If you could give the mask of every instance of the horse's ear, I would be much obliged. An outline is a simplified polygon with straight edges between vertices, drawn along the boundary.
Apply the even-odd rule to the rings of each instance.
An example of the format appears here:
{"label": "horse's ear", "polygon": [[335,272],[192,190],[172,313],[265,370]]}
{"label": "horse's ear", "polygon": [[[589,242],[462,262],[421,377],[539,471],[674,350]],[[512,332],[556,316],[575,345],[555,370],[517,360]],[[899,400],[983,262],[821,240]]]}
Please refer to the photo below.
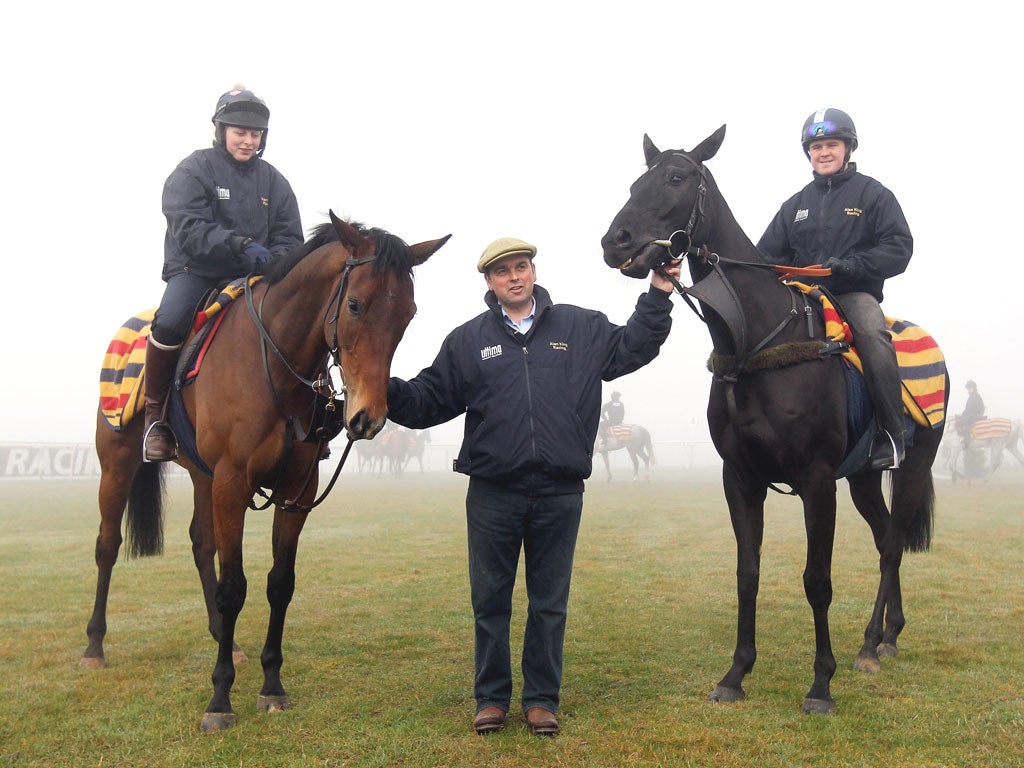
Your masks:
{"label": "horse's ear", "polygon": [[329,210],[329,217],[341,243],[348,246],[354,250],[359,246],[369,244],[369,240],[347,222],[337,217],[333,212],[333,210]]}
{"label": "horse's ear", "polygon": [[661,153],[660,151],[645,132],[643,139],[643,145],[646,163],[649,168],[651,167],[654,161]]}
{"label": "horse's ear", "polygon": [[409,249],[413,265],[417,266],[423,263],[446,243],[451,238],[450,234],[439,239],[423,242],[410,246]]}
{"label": "horse's ear", "polygon": [[719,129],[706,139],[689,153],[702,164],[713,157],[714,157],[723,142],[726,130],[726,126],[724,123]]}

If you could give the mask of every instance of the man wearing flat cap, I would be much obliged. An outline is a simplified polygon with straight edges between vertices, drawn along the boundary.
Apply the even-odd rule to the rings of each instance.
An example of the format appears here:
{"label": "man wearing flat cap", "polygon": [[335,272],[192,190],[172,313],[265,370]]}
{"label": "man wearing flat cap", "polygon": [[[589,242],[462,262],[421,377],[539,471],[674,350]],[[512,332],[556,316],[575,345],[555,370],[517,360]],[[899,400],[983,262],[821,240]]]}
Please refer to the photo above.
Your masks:
{"label": "man wearing flat cap", "polygon": [[[553,302],[547,291],[535,283],[537,248],[521,239],[506,237],[487,245],[476,264],[487,284],[486,311],[450,332],[432,364],[409,381],[391,378],[388,391],[389,419],[412,429],[428,429],[465,413],[464,439],[453,469],[470,477],[466,499],[471,597],[475,620],[475,731],[484,734],[503,729],[513,691],[509,638],[512,599],[520,552],[524,551],[528,607],[521,665],[523,678],[522,707],[528,729],[539,735],[557,735],[563,647],[573,555],[581,516],[584,480],[591,475],[593,450],[601,409],[601,384],[637,370],[654,359],[669,333],[672,283],[652,272],[651,289],[639,297],[635,311],[624,327],[614,324],[601,312]],[[678,277],[679,265],[666,265],[670,276]]]}

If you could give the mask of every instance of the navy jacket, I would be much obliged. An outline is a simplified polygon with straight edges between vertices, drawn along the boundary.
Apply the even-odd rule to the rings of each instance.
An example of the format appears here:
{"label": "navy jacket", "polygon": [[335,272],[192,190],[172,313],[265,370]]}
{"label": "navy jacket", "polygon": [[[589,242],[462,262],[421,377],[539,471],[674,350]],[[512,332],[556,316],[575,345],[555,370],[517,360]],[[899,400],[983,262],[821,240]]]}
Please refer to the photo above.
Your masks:
{"label": "navy jacket", "polygon": [[874,179],[857,172],[855,163],[850,163],[847,170],[831,176],[816,175],[809,184],[783,204],[756,246],[771,263],[803,267],[824,263],[832,256],[852,262],[855,272],[852,276],[835,275],[820,280],[821,285],[838,295],[851,292],[867,292],[882,302],[884,280],[904,272],[909,262],[913,249],[913,240],[901,207],[892,192]]}
{"label": "navy jacket", "polygon": [[250,268],[249,259],[239,254],[230,239],[235,236],[251,238],[278,256],[304,240],[297,201],[289,183],[277,169],[259,157],[243,162],[236,162],[222,145],[216,144],[210,148],[196,151],[180,163],[165,181],[161,206],[167,221],[163,275],[164,281],[182,271],[217,280],[245,276]]}
{"label": "navy jacket", "polygon": [[537,304],[534,323],[524,337],[505,323],[495,296],[489,290],[485,297],[488,310],[452,331],[444,341],[434,363],[409,381],[392,377],[388,390],[389,419],[414,430],[431,427],[466,413],[464,438],[454,470],[504,485],[510,489],[535,496],[582,492],[584,479],[591,475],[593,450],[601,408],[601,383],[635,371],[656,357],[671,328],[671,295],[654,288],[640,296],[634,313],[625,326],[613,325],[603,313],[565,304],[553,304],[546,290],[535,284],[533,294]]}

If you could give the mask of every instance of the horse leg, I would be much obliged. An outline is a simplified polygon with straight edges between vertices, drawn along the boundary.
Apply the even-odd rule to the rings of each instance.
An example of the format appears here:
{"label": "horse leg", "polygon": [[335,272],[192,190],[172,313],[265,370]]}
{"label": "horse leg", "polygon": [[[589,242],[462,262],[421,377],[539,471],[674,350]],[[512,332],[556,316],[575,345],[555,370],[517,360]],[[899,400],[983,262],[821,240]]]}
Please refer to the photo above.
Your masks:
{"label": "horse leg", "polygon": [[807,555],[803,578],[805,594],[813,613],[815,638],[814,680],[800,710],[806,714],[831,714],[836,708],[830,692],[830,682],[836,670],[836,663],[831,644],[828,614],[832,600],[831,567],[835,533],[836,507],[836,484],[829,466],[813,475],[809,472],[801,494],[807,538]]}
{"label": "horse leg", "polygon": [[[194,492],[194,504],[193,515],[189,530],[194,562],[200,578],[208,620],[209,631],[214,640],[219,642],[223,633],[221,616],[215,600],[217,578],[214,560],[216,556],[216,548],[214,539],[211,478],[197,470],[190,470]],[[233,642],[233,661],[235,665],[245,663],[249,660],[238,644]]]}
{"label": "horse leg", "polygon": [[216,482],[212,484],[213,514],[213,526],[220,571],[215,596],[215,600],[222,622],[217,658],[211,678],[214,690],[213,696],[201,720],[200,727],[202,731],[218,731],[234,726],[236,718],[230,703],[230,693],[235,677],[233,657],[234,635],[238,615],[245,603],[247,587],[242,558],[242,537],[248,500],[245,495],[246,482],[244,477],[232,475],[230,468],[226,471],[215,468]]}
{"label": "horse leg", "polygon": [[101,477],[98,498],[101,520],[95,548],[95,558],[98,574],[93,612],[87,626],[88,645],[79,665],[86,668],[103,668],[105,664],[103,644],[107,628],[106,610],[112,573],[123,539],[120,529],[127,506],[128,512],[129,553],[142,556],[161,554],[163,545],[163,522],[161,464],[142,465],[141,454],[142,420],[133,423],[123,432],[115,432],[98,419],[96,434],[96,447],[101,469]]}
{"label": "horse leg", "polygon": [[264,683],[257,700],[257,709],[262,712],[274,712],[286,709],[290,703],[280,677],[280,671],[283,663],[282,644],[286,613],[294,592],[295,582],[295,565],[298,540],[307,517],[307,513],[287,512],[277,507],[273,529],[273,565],[268,575],[266,592],[270,610],[267,634],[261,657],[264,674]]}
{"label": "horse leg", "polygon": [[627,451],[633,466],[634,470],[633,478],[634,482],[638,480],[639,466],[639,462],[638,457],[636,452],[632,446],[627,446]]}
{"label": "horse leg", "polygon": [[612,473],[611,473],[609,456],[607,451],[601,452],[604,463],[606,469],[606,473],[607,481],[611,483],[612,477]]}
{"label": "horse leg", "polygon": [[738,602],[737,625],[737,639],[731,667],[709,696],[709,702],[736,702],[746,697],[741,682],[752,669],[756,660],[755,630],[756,620],[756,606],[759,584],[760,555],[764,528],[764,503],[768,489],[743,475],[732,463],[726,462],[723,466],[723,482],[737,548],[737,592]]}
{"label": "horse leg", "polygon": [[1002,462],[1002,446],[994,443],[989,447],[989,467],[983,481],[988,482],[991,477],[1001,464]]}
{"label": "horse leg", "polygon": [[[96,444],[101,468],[98,501],[101,520],[95,547],[95,560],[98,571],[94,608],[87,625],[88,645],[79,665],[86,668],[103,668],[105,664],[103,644],[107,628],[106,619],[106,610],[113,567],[116,562],[122,541],[121,525],[133,477],[142,460],[132,456],[132,447],[113,437],[116,433],[104,427],[98,427]],[[100,428],[108,430],[111,435],[102,435]]]}
{"label": "horse leg", "polygon": [[[879,557],[880,580],[873,611],[864,632],[864,642],[854,662],[854,670],[874,674],[881,670],[879,651],[882,642],[885,614],[888,609],[892,622],[900,612],[901,601],[898,582],[894,585],[885,583],[885,556],[891,517],[881,489],[881,472],[857,474],[849,478],[850,493],[856,508],[869,525]],[[886,649],[886,655],[896,655],[896,630],[891,637],[890,644]],[[893,585],[897,590],[896,594],[891,594]]]}

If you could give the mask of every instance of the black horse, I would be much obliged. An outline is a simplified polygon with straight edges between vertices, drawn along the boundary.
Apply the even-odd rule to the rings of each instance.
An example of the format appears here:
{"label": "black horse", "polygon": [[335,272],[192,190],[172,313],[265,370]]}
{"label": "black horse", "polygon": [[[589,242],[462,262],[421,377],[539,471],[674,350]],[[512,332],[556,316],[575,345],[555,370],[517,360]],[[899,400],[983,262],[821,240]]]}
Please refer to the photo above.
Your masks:
{"label": "black horse", "polygon": [[[685,292],[696,297],[713,342],[714,374],[707,413],[713,441],[723,460],[723,483],[737,545],[738,632],[732,666],[710,695],[712,701],[732,702],[744,697],[742,682],[756,661],[755,625],[765,500],[769,487],[785,483],[802,499],[807,539],[804,591],[813,612],[815,635],[814,680],[801,708],[804,712],[829,714],[836,708],[829,686],[836,667],[827,617],[832,599],[831,565],[835,531],[837,470],[858,436],[848,431],[845,374],[839,357],[813,353],[813,361],[791,363],[786,355],[806,347],[810,336],[824,347],[823,320],[803,310],[802,299],[778,278],[739,226],[704,163],[716,154],[726,133],[724,125],[694,149],[660,151],[645,134],[644,148],[648,170],[632,185],[630,199],[614,219],[602,241],[605,263],[632,277],[642,278],[673,256],[687,257],[694,286]],[[879,655],[895,655],[897,637],[905,625],[899,573],[903,552],[926,550],[930,545],[935,498],[931,471],[943,430],[914,425],[905,463],[892,476],[891,515],[883,496],[880,471],[859,472],[848,477],[852,500],[870,527],[880,556],[880,581],[873,609],[854,668],[875,673],[881,668]]]}

